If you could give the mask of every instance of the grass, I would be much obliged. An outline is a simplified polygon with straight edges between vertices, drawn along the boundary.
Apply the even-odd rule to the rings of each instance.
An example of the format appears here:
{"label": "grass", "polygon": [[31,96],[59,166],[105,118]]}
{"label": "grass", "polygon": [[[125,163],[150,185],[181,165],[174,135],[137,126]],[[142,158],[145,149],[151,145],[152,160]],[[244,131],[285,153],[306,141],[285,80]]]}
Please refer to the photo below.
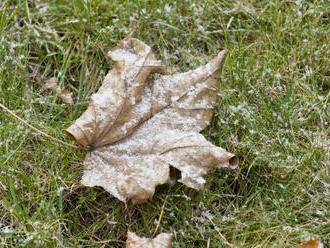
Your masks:
{"label": "grass", "polygon": [[[37,128],[61,140],[71,142],[63,131],[85,110],[90,95],[97,90],[111,65],[105,53],[134,29],[134,36],[151,45],[158,56],[168,65],[184,70],[193,68],[215,55],[218,48],[225,47],[231,52],[225,65],[219,92],[219,102],[211,126],[203,132],[211,141],[237,154],[241,163],[237,171],[217,170],[208,175],[205,190],[198,192],[178,184],[171,187],[160,187],[151,203],[127,207],[100,188],[83,188],[79,183],[83,168],[84,152],[67,147],[36,135],[4,111],[0,110],[0,247],[123,247],[128,229],[141,235],[152,236],[164,204],[164,214],[159,231],[174,233],[174,247],[228,247],[228,242],[235,247],[295,247],[304,239],[319,238],[326,246],[330,246],[330,103],[330,3],[326,0],[269,1],[263,0],[229,1],[217,0],[199,1],[147,1],[63,0],[41,1],[6,0],[0,2],[0,102]],[[62,105],[55,95],[42,95],[37,83],[54,76],[74,94],[75,106]]]}

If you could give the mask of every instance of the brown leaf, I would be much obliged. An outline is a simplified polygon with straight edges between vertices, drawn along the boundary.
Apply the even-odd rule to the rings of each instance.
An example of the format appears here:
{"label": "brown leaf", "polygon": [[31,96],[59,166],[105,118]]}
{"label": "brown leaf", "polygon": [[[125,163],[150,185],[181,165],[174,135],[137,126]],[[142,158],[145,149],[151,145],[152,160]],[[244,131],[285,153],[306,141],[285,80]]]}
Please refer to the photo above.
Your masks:
{"label": "brown leaf", "polygon": [[71,92],[70,92],[66,89],[62,89],[58,94],[59,98],[63,101],[61,102],[71,105],[75,104],[74,103]]}
{"label": "brown leaf", "polygon": [[74,103],[71,92],[64,88],[61,89],[58,85],[58,79],[55,77],[53,77],[45,81],[45,84],[42,85],[41,89],[43,92],[47,91],[51,91],[56,93],[63,103],[70,104],[68,105],[73,105]]}
{"label": "brown leaf", "polygon": [[309,240],[302,243],[297,247],[299,248],[323,248],[324,246],[321,242],[320,240],[312,239],[313,240]]}
{"label": "brown leaf", "polygon": [[58,79],[55,77],[53,77],[49,79],[45,81],[46,82],[42,85],[41,89],[42,91],[46,91],[50,90],[52,91],[56,91],[58,86],[57,87]]}
{"label": "brown leaf", "polygon": [[135,233],[129,231],[127,235],[126,248],[170,248],[171,244],[172,234],[164,233],[159,234],[158,236],[153,239],[146,238],[142,237],[138,237]]}
{"label": "brown leaf", "polygon": [[235,156],[221,148],[215,146],[199,134],[209,123],[216,98],[218,77],[225,59],[226,51],[222,51],[212,60],[207,64],[191,71],[169,75],[162,75],[153,81],[149,79],[150,74],[157,72],[163,73],[165,69],[156,59],[149,46],[136,39],[128,38],[120,42],[120,44],[108,54],[114,62],[114,67],[108,74],[98,92],[93,95],[88,108],[78,120],[66,130],[76,141],[80,145],[90,150],[84,162],[85,168],[82,183],[87,186],[101,186],[120,200],[125,202],[131,199],[133,203],[144,202],[152,197],[156,186],[169,181],[169,169],[171,165],[181,171],[181,177],[180,182],[195,189],[201,189],[205,181],[202,176],[207,173],[210,169],[218,167],[237,167],[229,161]]}

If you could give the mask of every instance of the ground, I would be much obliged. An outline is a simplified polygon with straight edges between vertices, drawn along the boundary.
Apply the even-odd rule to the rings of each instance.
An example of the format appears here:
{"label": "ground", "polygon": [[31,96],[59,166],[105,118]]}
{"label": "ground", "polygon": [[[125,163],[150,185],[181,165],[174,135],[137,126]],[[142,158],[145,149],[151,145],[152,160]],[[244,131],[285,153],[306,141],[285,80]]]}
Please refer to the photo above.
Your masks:
{"label": "ground", "polygon": [[[100,85],[111,64],[106,54],[117,42],[131,33],[151,46],[159,58],[166,64],[181,71],[196,67],[215,55],[220,48],[226,47],[229,53],[219,85],[218,103],[212,123],[204,132],[205,136],[214,143],[237,155],[240,167],[236,170],[218,169],[208,174],[205,189],[199,192],[179,184],[160,187],[151,202],[137,206],[125,205],[100,188],[84,188],[79,182],[83,168],[82,163],[85,153],[40,136],[1,109],[0,114],[0,247],[123,247],[128,229],[144,236],[152,236],[163,208],[160,231],[174,233],[174,247],[296,247],[303,239],[314,238],[320,239],[330,247],[330,124],[330,82],[330,2],[326,0],[269,1],[265,0],[229,1],[222,0],[194,1],[155,1],[55,0],[51,1],[9,0],[0,2],[0,102],[34,127],[58,139],[71,143],[64,131],[86,108],[90,96]],[[62,103],[55,94],[42,94],[39,84],[52,77],[57,77],[60,83],[73,93],[75,104],[71,106]]]}

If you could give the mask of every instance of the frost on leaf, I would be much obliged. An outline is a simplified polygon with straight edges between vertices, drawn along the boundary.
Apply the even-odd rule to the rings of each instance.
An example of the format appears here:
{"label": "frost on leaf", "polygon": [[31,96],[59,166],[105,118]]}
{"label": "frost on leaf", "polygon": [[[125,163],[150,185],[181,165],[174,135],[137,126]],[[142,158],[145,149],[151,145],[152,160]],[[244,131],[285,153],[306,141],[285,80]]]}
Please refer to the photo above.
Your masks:
{"label": "frost on leaf", "polygon": [[167,233],[162,233],[153,239],[146,238],[142,237],[138,237],[136,234],[132,232],[128,232],[127,236],[126,247],[127,248],[169,248],[171,247],[171,243],[172,235]]}
{"label": "frost on leaf", "polygon": [[122,201],[132,200],[133,203],[140,203],[152,198],[157,185],[167,183],[169,179],[169,171],[170,165],[182,172],[180,182],[192,188],[201,189],[205,181],[203,177],[210,169],[218,167],[236,167],[230,162],[234,155],[221,148],[215,146],[204,138],[199,132],[209,124],[217,93],[217,84],[226,53],[225,49],[207,64],[191,71],[169,75],[161,75],[152,81],[150,75],[154,73],[163,73],[165,69],[153,54],[150,47],[137,39],[129,38],[124,40],[108,54],[114,63],[113,69],[107,74],[101,87],[92,97],[87,110],[66,130],[76,141],[79,145],[89,150],[84,162],[85,167],[82,182],[85,186],[100,186]]}

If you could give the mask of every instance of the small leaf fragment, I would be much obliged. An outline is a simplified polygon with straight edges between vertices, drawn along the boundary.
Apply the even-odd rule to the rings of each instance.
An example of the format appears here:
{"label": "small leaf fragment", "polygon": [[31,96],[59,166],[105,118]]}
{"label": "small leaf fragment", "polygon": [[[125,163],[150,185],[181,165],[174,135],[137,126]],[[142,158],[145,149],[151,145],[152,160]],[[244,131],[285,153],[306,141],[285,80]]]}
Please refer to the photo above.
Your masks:
{"label": "small leaf fragment", "polygon": [[141,237],[137,236],[136,234],[132,232],[128,232],[127,236],[126,247],[127,248],[170,248],[171,246],[172,234],[166,233],[162,233],[157,236],[153,239]]}
{"label": "small leaf fragment", "polygon": [[47,91],[51,91],[57,94],[59,98],[60,98],[62,102],[71,105],[75,104],[74,103],[72,96],[72,93],[70,92],[65,88],[60,88],[58,85],[58,79],[55,77],[51,77],[50,79],[46,80],[44,84],[42,85],[41,89],[43,92]]}
{"label": "small leaf fragment", "polygon": [[47,80],[45,82],[42,86],[41,89],[43,91],[51,90],[52,91],[56,91],[58,86],[57,87],[58,79],[56,77],[52,77]]}
{"label": "small leaf fragment", "polygon": [[64,88],[64,89],[61,90],[58,94],[59,98],[61,99],[63,103],[65,103],[69,105],[73,105],[74,103],[72,96],[72,93],[68,91],[68,90]]}

